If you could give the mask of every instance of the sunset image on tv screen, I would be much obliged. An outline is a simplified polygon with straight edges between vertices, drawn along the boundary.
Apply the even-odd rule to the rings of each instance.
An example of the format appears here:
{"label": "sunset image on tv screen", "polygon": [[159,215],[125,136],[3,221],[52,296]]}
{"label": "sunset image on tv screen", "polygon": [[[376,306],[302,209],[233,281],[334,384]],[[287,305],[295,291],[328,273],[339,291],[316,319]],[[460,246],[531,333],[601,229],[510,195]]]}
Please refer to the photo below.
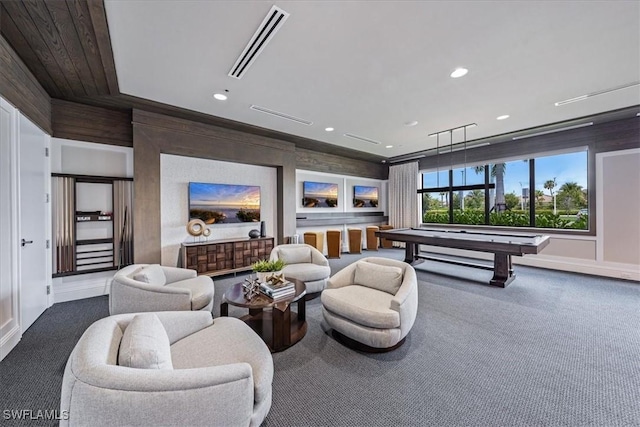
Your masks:
{"label": "sunset image on tv screen", "polygon": [[198,183],[193,182],[189,184],[189,213],[190,219],[196,218],[201,219],[207,224],[224,224],[250,222],[260,222],[260,186],[222,184]]}
{"label": "sunset image on tv screen", "polygon": [[303,207],[338,207],[338,184],[334,183],[322,183],[305,181],[303,184]]}
{"label": "sunset image on tv screen", "polygon": [[362,207],[378,207],[378,187],[362,186],[354,186],[354,193],[353,206],[357,208]]}

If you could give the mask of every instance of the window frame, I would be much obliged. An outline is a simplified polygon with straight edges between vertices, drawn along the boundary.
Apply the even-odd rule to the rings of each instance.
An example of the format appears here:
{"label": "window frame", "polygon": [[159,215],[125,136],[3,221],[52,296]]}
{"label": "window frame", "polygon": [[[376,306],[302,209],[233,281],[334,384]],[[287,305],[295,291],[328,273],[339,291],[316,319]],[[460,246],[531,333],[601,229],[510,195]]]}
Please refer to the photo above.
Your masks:
{"label": "window frame", "polygon": [[[595,196],[590,189],[591,182],[595,180],[594,172],[592,168],[594,153],[586,146],[578,146],[559,150],[540,152],[533,154],[523,154],[519,156],[511,156],[494,160],[487,160],[472,163],[471,167],[480,165],[484,166],[485,184],[480,184],[457,186],[453,186],[453,171],[457,168],[469,168],[469,164],[451,164],[448,168],[449,186],[434,188],[424,188],[423,174],[443,171],[439,168],[421,169],[421,187],[416,191],[420,195],[425,193],[446,192],[450,201],[448,207],[449,223],[427,223],[423,222],[425,212],[421,203],[420,210],[420,222],[422,226],[449,228],[474,228],[480,230],[500,230],[534,232],[544,232],[548,234],[558,234],[576,236],[595,236],[595,202]],[[587,229],[545,228],[535,226],[536,218],[535,195],[536,159],[580,152],[586,152],[587,162],[587,190],[589,194],[587,198],[587,205],[590,211]],[[490,215],[491,203],[489,190],[495,188],[495,183],[490,183],[490,168],[492,164],[512,162],[520,160],[527,161],[529,174],[528,190],[529,204],[529,225],[520,227],[496,225],[490,225]],[[484,209],[485,223],[481,225],[454,223],[454,214],[453,193],[460,191],[474,190],[479,189],[484,190]]]}

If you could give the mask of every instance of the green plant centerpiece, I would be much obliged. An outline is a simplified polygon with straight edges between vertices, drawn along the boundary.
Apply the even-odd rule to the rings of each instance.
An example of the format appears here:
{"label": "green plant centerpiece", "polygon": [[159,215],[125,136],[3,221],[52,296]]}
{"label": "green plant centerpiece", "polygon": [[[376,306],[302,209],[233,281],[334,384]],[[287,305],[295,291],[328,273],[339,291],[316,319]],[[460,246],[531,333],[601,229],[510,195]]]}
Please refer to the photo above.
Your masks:
{"label": "green plant centerpiece", "polygon": [[261,283],[268,281],[270,277],[275,276],[281,275],[281,270],[285,267],[285,262],[279,259],[275,260],[265,260],[259,260],[252,264],[252,268],[256,275],[258,279]]}

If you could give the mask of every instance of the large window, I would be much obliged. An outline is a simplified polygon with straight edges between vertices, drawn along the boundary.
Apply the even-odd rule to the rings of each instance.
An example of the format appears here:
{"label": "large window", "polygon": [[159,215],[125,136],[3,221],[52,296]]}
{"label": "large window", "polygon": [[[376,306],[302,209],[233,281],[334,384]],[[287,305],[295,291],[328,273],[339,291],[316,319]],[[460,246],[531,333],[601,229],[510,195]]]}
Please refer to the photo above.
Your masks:
{"label": "large window", "polygon": [[588,230],[587,151],[571,153],[472,166],[442,171],[423,172],[422,188],[417,191],[422,194],[422,218],[424,223],[438,223],[572,229]]}

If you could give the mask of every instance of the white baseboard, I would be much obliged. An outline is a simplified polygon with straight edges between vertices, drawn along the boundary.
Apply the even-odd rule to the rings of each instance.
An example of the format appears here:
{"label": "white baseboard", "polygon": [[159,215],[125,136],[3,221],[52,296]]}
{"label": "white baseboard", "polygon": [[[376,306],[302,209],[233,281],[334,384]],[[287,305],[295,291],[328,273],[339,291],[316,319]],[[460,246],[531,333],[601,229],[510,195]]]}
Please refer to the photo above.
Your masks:
{"label": "white baseboard", "polygon": [[7,334],[3,336],[0,342],[0,361],[4,359],[9,353],[18,343],[21,339],[20,327],[21,326],[17,325],[10,330]]}
{"label": "white baseboard", "polygon": [[[553,256],[548,256],[542,255],[525,255],[524,257],[512,256],[512,262],[516,265],[523,265],[542,268],[578,273],[636,281],[640,282],[640,265],[600,262],[585,259]],[[460,256],[474,259],[489,260],[493,260],[493,254],[473,251],[444,248],[437,248],[429,246],[421,248],[426,249],[431,253],[437,253],[455,256]]]}
{"label": "white baseboard", "polygon": [[53,279],[53,286],[54,302],[58,303],[99,296],[109,294],[111,280],[116,271],[112,272],[92,273],[80,276],[72,276]]}
{"label": "white baseboard", "polygon": [[513,263],[516,264],[544,268],[585,274],[622,279],[631,280],[640,282],[640,266],[628,264],[622,264],[599,262],[579,259],[575,258],[557,257],[526,256],[522,258],[518,257],[512,257]]}

